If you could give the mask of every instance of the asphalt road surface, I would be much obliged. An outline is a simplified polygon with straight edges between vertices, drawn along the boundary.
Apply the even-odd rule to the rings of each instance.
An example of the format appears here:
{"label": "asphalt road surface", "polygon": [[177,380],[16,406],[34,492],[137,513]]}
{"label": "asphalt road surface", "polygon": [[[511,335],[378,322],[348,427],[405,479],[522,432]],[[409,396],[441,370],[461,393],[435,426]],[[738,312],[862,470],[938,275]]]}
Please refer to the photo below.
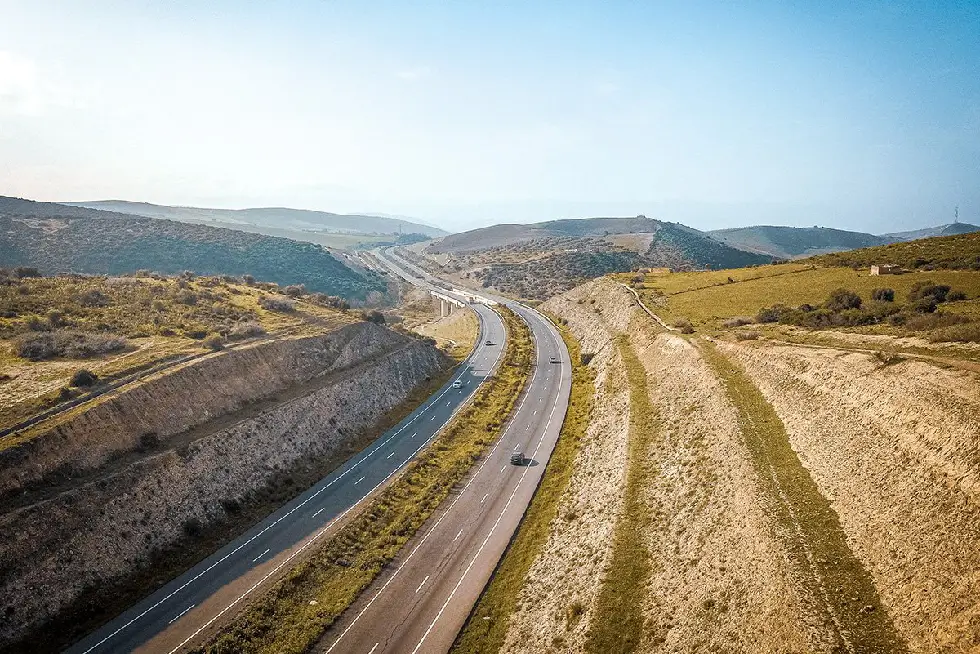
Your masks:
{"label": "asphalt road surface", "polygon": [[[142,651],[153,652],[178,652],[210,636],[220,617],[239,610],[243,601],[287,569],[299,554],[325,534],[333,533],[336,523],[417,456],[495,368],[505,346],[505,330],[501,319],[489,306],[473,304],[480,321],[481,335],[476,348],[452,379],[410,415],[324,479],[223,548],[71,647],[68,651],[77,654]],[[464,386],[455,390],[450,384],[458,378]]]}
{"label": "asphalt road surface", "polygon": [[[501,438],[480,461],[459,492],[452,494],[387,568],[321,639],[314,651],[325,653],[440,653],[448,651],[518,526],[542,475],[563,423],[571,385],[571,366],[566,348],[554,327],[537,312],[505,298],[487,296],[506,305],[528,321],[536,346],[535,363],[530,382]],[[388,251],[379,257],[395,273],[423,287],[436,286],[436,279]],[[518,447],[527,457],[521,465],[511,464],[511,454]]]}

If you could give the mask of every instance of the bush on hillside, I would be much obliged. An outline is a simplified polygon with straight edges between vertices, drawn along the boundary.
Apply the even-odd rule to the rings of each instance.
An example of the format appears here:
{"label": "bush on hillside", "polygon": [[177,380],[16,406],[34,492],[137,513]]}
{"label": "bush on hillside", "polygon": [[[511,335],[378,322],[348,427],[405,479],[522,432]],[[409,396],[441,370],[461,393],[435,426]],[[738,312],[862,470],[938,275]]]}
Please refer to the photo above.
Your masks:
{"label": "bush on hillside", "polygon": [[39,361],[57,357],[72,358],[88,358],[124,350],[128,343],[124,337],[106,334],[92,334],[65,331],[56,333],[47,332],[22,334],[13,340],[14,351],[17,356],[34,361]]}
{"label": "bush on hillside", "polygon": [[684,334],[691,334],[695,331],[692,323],[687,319],[683,318],[679,318],[672,322],[672,326],[677,329]]}
{"label": "bush on hillside", "polygon": [[871,294],[872,300],[884,302],[894,302],[895,292],[892,288],[874,288]]}
{"label": "bush on hillside", "polygon": [[948,293],[946,300],[949,302],[962,301],[967,299],[966,293],[962,291],[952,291]]}
{"label": "bush on hillside", "polygon": [[915,303],[923,300],[930,301],[936,304],[945,302],[951,289],[950,285],[939,284],[935,284],[930,280],[916,283],[912,288],[909,293],[908,299],[910,303]]}
{"label": "bush on hillside", "polygon": [[86,369],[78,369],[73,375],[70,381],[70,386],[78,388],[85,388],[93,386],[98,380],[98,376]]}
{"label": "bush on hillside", "polygon": [[381,325],[385,324],[386,322],[384,314],[376,310],[371,310],[369,311],[362,311],[361,318],[366,321]]}
{"label": "bush on hillside", "polygon": [[267,295],[260,298],[258,302],[261,307],[269,311],[284,312],[291,312],[295,311],[295,302],[288,297],[280,295]]}
{"label": "bush on hillside", "polygon": [[241,339],[254,337],[263,335],[267,332],[259,323],[252,321],[236,324],[229,332],[228,337],[232,339]]}
{"label": "bush on hillside", "polygon": [[833,311],[842,311],[850,309],[859,309],[862,304],[861,298],[855,292],[842,288],[838,288],[831,292],[827,300],[824,304],[824,308]]}
{"label": "bush on hillside", "polygon": [[756,321],[752,317],[746,316],[737,316],[726,320],[722,323],[724,327],[729,328],[733,328],[742,326],[754,323]]}

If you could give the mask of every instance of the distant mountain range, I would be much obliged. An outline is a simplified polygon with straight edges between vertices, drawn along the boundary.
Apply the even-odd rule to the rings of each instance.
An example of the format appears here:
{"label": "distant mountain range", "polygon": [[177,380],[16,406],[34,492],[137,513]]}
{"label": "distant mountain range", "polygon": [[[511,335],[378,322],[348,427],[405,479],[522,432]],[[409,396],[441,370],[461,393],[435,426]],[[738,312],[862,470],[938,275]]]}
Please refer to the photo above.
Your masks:
{"label": "distant mountain range", "polygon": [[308,289],[351,299],[363,299],[373,292],[386,293],[386,282],[376,274],[359,267],[345,254],[332,252],[317,244],[206,225],[99,210],[78,206],[39,202],[0,196],[0,267],[35,266],[46,274],[65,272],[93,274],[121,274],[143,269],[171,274],[188,270],[207,275],[251,275],[260,280],[287,284],[304,284]]}
{"label": "distant mountain range", "polygon": [[432,237],[444,236],[448,233],[444,230],[407,219],[382,215],[357,215],[275,207],[263,208],[249,208],[236,210],[158,205],[148,203],[113,200],[84,202],[65,202],[60,204],[148,217],[206,224],[225,223],[227,227],[239,229],[249,226],[299,231],[308,231],[343,234],[383,235],[416,233]]}
{"label": "distant mountain range", "polygon": [[706,233],[712,237],[718,239],[733,247],[782,259],[791,259],[876,246],[925,238],[968,233],[980,231],[980,227],[965,223],[954,223],[920,230],[877,235],[822,227],[804,228],[777,226],[756,226],[716,230]]}

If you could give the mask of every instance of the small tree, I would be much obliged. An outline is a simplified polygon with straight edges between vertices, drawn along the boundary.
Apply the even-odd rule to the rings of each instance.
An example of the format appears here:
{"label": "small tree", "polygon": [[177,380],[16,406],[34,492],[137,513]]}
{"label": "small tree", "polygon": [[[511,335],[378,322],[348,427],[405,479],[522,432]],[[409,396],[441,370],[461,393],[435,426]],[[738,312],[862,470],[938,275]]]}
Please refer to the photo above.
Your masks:
{"label": "small tree", "polygon": [[842,311],[850,309],[859,309],[862,304],[861,298],[855,292],[843,288],[839,288],[832,291],[824,305],[824,307],[832,311]]}
{"label": "small tree", "polygon": [[78,369],[73,375],[70,381],[70,386],[80,388],[85,388],[93,386],[98,380],[98,376],[86,369]]}
{"label": "small tree", "polygon": [[883,302],[894,302],[895,291],[890,288],[874,288],[871,294],[873,300]]}

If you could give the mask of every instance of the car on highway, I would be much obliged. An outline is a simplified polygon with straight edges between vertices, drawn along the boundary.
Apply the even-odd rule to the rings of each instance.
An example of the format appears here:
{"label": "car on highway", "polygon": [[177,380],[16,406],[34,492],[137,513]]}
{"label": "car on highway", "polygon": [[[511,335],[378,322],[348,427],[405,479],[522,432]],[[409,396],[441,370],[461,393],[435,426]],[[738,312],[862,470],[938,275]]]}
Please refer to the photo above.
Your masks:
{"label": "car on highway", "polygon": [[463,386],[463,382],[460,380],[455,380],[452,384],[452,388],[455,389],[461,389]]}
{"label": "car on highway", "polygon": [[493,344],[492,340],[488,339],[485,341],[485,345],[488,346],[492,346]]}
{"label": "car on highway", "polygon": [[523,450],[518,447],[511,453],[510,460],[511,464],[516,465],[523,465],[525,459]]}
{"label": "car on highway", "polygon": [[555,356],[551,356],[550,359],[550,363],[554,364],[560,362],[560,360],[559,358]]}

